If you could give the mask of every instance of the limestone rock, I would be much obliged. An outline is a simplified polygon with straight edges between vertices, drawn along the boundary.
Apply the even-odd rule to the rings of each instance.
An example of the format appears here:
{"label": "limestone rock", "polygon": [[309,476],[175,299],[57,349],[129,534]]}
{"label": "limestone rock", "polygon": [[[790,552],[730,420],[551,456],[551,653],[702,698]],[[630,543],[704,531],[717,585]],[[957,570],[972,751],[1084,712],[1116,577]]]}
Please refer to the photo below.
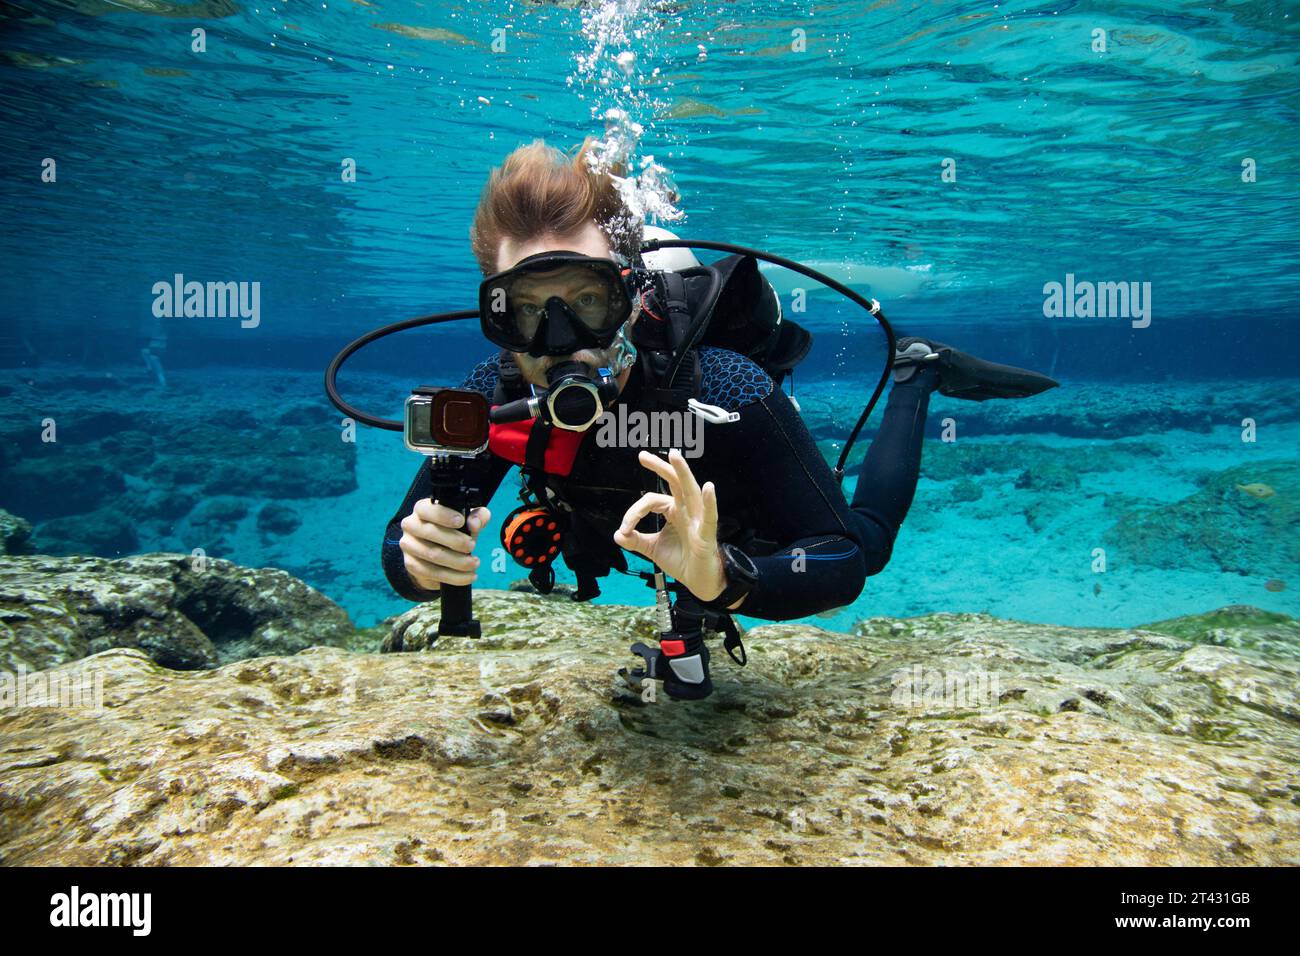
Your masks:
{"label": "limestone rock", "polygon": [[115,502],[90,512],[57,518],[42,523],[36,531],[34,545],[42,554],[57,555],[96,555],[106,557],[117,557],[134,551],[139,545],[136,524]]}
{"label": "limestone rock", "polygon": [[201,475],[205,494],[278,498],[330,497],[345,494],[357,488],[355,469],[355,445],[339,441],[338,431],[314,426],[280,426],[261,432],[251,440],[262,451],[258,456],[234,455],[211,464]]}
{"label": "limestone rock", "polygon": [[[1137,508],[1120,518],[1104,539],[1135,563],[1164,568],[1180,568],[1196,565],[1211,565],[1233,573],[1265,575],[1300,564],[1300,468],[1291,460],[1280,459],[1233,467],[1211,477],[1200,490],[1178,502],[1150,508]],[[1265,484],[1275,492],[1262,497],[1244,489],[1253,484]]]}
{"label": "limestone rock", "polygon": [[[341,440],[337,417],[323,400],[293,405],[292,414],[281,414],[274,402],[265,405],[265,393],[302,395],[305,381],[266,383],[262,369],[228,373],[225,388],[214,389],[202,373],[168,370],[175,391],[156,389],[142,365],[131,379],[79,374],[76,368],[51,366],[25,372],[26,380],[13,384],[0,407],[0,505],[35,523],[39,550],[114,556],[168,536],[173,525],[207,498],[227,498],[216,512],[199,512],[192,524],[209,529],[202,542],[210,551],[223,540],[220,528],[231,498],[296,500],[341,495],[356,489],[356,445]],[[111,409],[100,402],[87,414],[87,394],[112,390]],[[80,493],[50,493],[67,485],[73,474]],[[57,441],[48,440],[46,422],[56,427]]]}
{"label": "limestone rock", "polygon": [[1170,635],[1191,642],[1255,650],[1270,656],[1287,656],[1300,647],[1300,621],[1283,614],[1243,605],[1231,605],[1206,614],[1186,616],[1146,625],[1144,629]]}
{"label": "limestone rock", "polygon": [[269,537],[290,534],[301,526],[302,520],[301,515],[292,507],[285,504],[272,502],[263,506],[257,515],[257,529],[265,536]]}
{"label": "limestone rock", "polygon": [[1076,470],[1055,462],[1044,462],[1023,471],[1016,480],[1015,487],[1019,489],[1027,489],[1059,495],[1067,494],[1078,489],[1080,484],[1079,474]]}
{"label": "limestone rock", "polygon": [[209,526],[223,530],[238,524],[249,512],[248,502],[242,499],[228,496],[217,496],[202,500],[191,512],[190,519],[192,524]]}
{"label": "limestone rock", "polygon": [[[747,634],[750,664],[742,670],[715,654],[716,695],[704,702],[644,701],[617,673],[652,620],[647,609],[587,605],[522,593],[475,591],[484,639],[442,639],[428,652],[366,655],[333,648],[238,662],[202,673],[163,670],[134,649],[112,650],[44,673],[44,679],[100,676],[103,711],[31,707],[0,710],[0,864],[119,864],[1008,864],[1167,865],[1300,863],[1300,788],[1293,769],[1300,731],[1296,702],[1300,663],[1294,643],[1260,648],[1217,646],[1147,630],[1085,630],[948,614],[905,620],[871,619],[849,635],[802,625],[766,625]],[[436,625],[437,606],[421,606],[389,624],[413,644]]]}
{"label": "limestone rock", "polygon": [[0,510],[0,555],[23,553],[31,536],[32,528],[29,522],[4,510]]}
{"label": "limestone rock", "polygon": [[[1067,381],[1063,386],[1021,401],[971,402],[935,394],[929,408],[936,421],[950,415],[958,421],[958,436],[1037,433],[1071,437],[1108,439],[1181,430],[1206,433],[1219,426],[1241,427],[1243,407],[1255,416],[1275,424],[1300,420],[1300,386],[1292,379],[1233,379],[1211,382],[1197,381],[1146,382],[1136,391],[1130,383],[1090,381],[1083,388]],[[861,394],[863,402],[871,392],[870,376],[879,372],[873,369],[860,378],[842,374],[818,380],[801,380],[798,393],[805,420],[815,438],[843,438],[859,410],[845,411],[843,395]],[[999,360],[994,354],[981,352],[982,357]]]}
{"label": "limestone rock", "polygon": [[0,558],[0,669],[12,671],[20,664],[29,670],[51,667],[114,647],[137,647],[163,666],[181,669],[209,668],[221,663],[257,655],[293,653],[316,644],[345,645],[356,637],[349,618],[338,606],[280,569],[247,569],[226,561],[209,559],[201,571],[195,571],[190,555],[150,554],[115,560],[87,557],[11,556]]}
{"label": "limestone rock", "polygon": [[0,486],[0,506],[25,515],[34,521],[63,517],[90,510],[89,505],[125,491],[125,484],[121,473],[95,459],[86,457],[76,459],[48,454],[42,457],[26,459],[6,468],[3,482]]}

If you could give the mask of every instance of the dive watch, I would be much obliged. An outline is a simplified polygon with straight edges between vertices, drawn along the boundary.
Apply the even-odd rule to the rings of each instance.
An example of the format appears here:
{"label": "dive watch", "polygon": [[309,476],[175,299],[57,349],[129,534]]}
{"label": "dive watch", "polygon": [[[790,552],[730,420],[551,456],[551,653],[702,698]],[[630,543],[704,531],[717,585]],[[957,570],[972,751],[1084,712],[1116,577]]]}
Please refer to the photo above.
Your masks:
{"label": "dive watch", "polygon": [[723,591],[713,600],[699,602],[702,606],[711,610],[726,612],[730,606],[749,593],[758,582],[758,570],[751,558],[744,552],[730,544],[722,543],[719,549],[722,558],[725,583]]}

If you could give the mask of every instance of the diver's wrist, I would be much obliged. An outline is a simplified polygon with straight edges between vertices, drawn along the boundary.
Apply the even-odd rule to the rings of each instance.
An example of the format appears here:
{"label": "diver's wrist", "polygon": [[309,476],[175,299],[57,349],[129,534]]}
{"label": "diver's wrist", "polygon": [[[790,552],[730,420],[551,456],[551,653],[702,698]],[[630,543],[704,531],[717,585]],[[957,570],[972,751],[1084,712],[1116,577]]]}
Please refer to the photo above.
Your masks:
{"label": "diver's wrist", "polygon": [[715,586],[707,590],[708,596],[697,594],[702,600],[708,602],[716,601],[725,591],[729,584],[725,569],[725,560],[720,545],[715,547],[713,565],[714,571],[712,578]]}
{"label": "diver's wrist", "polygon": [[733,610],[741,606],[757,581],[757,569],[752,560],[743,552],[729,544],[718,544],[718,564],[717,580],[720,585],[711,598],[705,599],[701,597],[702,603],[714,611]]}

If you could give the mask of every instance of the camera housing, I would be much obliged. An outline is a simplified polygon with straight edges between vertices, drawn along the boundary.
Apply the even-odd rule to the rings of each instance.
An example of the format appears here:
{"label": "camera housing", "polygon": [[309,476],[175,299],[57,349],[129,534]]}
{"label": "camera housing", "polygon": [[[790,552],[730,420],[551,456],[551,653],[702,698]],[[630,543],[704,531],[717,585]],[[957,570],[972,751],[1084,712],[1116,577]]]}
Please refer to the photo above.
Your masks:
{"label": "camera housing", "polygon": [[413,390],[406,401],[403,428],[404,443],[408,449],[427,455],[449,454],[464,457],[475,457],[487,448],[489,437],[489,402],[480,392],[466,389],[422,386]]}

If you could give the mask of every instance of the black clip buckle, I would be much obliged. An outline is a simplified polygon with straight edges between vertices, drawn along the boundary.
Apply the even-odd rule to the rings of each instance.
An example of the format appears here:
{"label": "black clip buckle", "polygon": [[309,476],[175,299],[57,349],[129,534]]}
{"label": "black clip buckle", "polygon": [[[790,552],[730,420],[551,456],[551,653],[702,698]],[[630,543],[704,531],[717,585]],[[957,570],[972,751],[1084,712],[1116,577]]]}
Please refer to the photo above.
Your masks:
{"label": "black clip buckle", "polygon": [[645,668],[637,668],[627,671],[627,677],[638,685],[648,679],[653,680],[659,679],[656,672],[656,664],[662,652],[657,648],[653,648],[641,642],[637,642],[630,647],[631,652],[641,657],[645,663]]}
{"label": "black clip buckle", "polygon": [[[729,614],[717,612],[707,612],[707,627],[716,632],[721,631],[724,637],[723,644],[725,650],[734,663],[742,667],[747,664],[747,652],[743,643],[741,630]],[[739,658],[735,652],[736,647],[740,652]]]}
{"label": "black clip buckle", "polygon": [[[736,664],[743,667],[747,664],[747,653],[737,627],[728,615],[726,619],[727,625],[723,645],[729,656]],[[740,648],[740,658],[733,652],[733,648]]]}

